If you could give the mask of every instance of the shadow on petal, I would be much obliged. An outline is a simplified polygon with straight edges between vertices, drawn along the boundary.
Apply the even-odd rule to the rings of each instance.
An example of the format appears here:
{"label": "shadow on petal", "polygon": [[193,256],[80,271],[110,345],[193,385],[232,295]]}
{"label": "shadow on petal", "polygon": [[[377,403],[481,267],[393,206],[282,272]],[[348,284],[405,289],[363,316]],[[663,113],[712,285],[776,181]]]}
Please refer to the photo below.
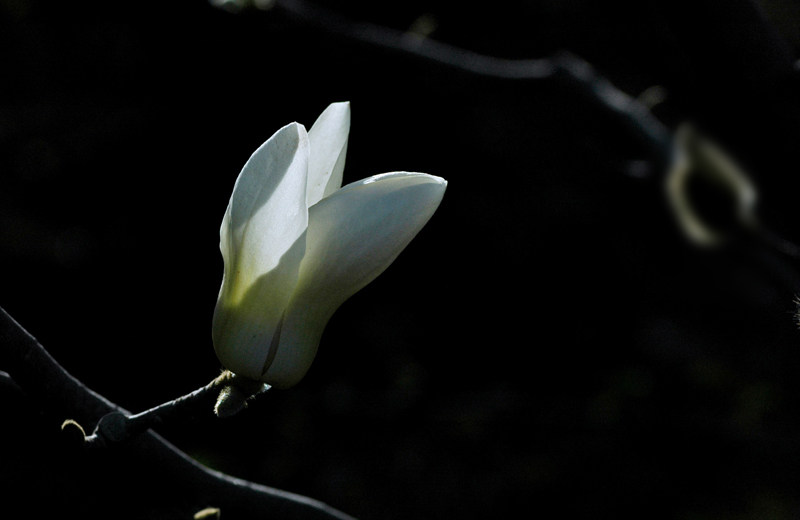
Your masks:
{"label": "shadow on petal", "polygon": [[250,217],[270,200],[286,175],[295,167],[305,174],[307,170],[308,141],[304,128],[295,122],[282,128],[256,150],[247,161],[236,181],[231,199],[230,217],[232,229],[237,230],[250,221]]}

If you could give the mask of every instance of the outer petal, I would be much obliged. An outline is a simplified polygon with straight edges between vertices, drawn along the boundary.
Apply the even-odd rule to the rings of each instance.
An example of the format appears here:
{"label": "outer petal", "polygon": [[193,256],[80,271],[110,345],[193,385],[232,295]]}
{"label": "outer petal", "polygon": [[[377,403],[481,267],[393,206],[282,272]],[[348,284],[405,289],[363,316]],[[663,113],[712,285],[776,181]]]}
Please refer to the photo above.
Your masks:
{"label": "outer petal", "polygon": [[308,190],[308,207],[312,206],[341,187],[347,149],[351,115],[349,102],[342,102],[329,105],[316,121],[308,133],[311,147],[309,163]]}
{"label": "outer petal", "polygon": [[425,174],[400,172],[381,175],[350,184],[310,208],[306,255],[301,264],[298,285],[286,311],[277,354],[262,380],[276,387],[288,387],[298,382],[309,368],[315,356],[324,327],[337,308],[348,298],[375,278],[386,269],[432,216],[442,199],[447,181]]}
{"label": "outer petal", "polygon": [[220,229],[220,247],[225,265],[223,280],[213,318],[212,335],[217,356],[225,367],[237,374],[255,379],[261,378],[273,338],[279,330],[284,311],[297,283],[300,263],[305,253],[305,236],[308,224],[306,193],[309,144],[305,129],[294,122],[279,130],[250,157],[236,181],[233,192]]}

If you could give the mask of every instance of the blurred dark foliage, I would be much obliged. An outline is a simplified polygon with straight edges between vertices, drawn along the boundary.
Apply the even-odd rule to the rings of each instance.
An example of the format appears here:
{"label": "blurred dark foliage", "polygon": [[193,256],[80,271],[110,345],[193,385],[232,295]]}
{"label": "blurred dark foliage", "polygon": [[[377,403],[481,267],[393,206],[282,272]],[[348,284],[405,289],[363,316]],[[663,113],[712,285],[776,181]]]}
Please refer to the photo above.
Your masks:
{"label": "blurred dark foliage", "polygon": [[[799,334],[793,320],[793,296],[800,291],[800,262],[768,245],[742,239],[716,250],[702,250],[685,241],[663,201],[659,169],[598,108],[550,82],[492,80],[312,28],[276,9],[230,14],[202,2],[118,3],[3,0],[0,11],[0,303],[78,379],[128,410],[139,411],[197,388],[218,374],[209,327],[222,272],[217,232],[236,174],[254,149],[280,127],[295,120],[309,126],[329,102],[350,100],[354,114],[344,182],[392,170],[422,171],[445,177],[450,183],[440,211],[387,272],[344,305],[327,327],[316,362],[304,380],[291,390],[268,392],[237,418],[166,425],[158,431],[197,460],[239,477],[314,497],[361,519],[548,517],[571,518],[780,519],[800,516]],[[364,2],[317,0],[317,4],[352,18],[404,31],[422,17],[435,27],[430,38],[482,53],[509,58],[540,58],[564,49],[584,58],[618,87],[634,96],[657,84],[669,94],[653,111],[670,129],[692,120],[744,166],[759,187],[762,224],[798,243],[796,151],[800,129],[800,92],[793,62],[800,44],[800,4],[794,0],[659,2],[517,0],[475,5],[449,1]],[[187,503],[179,482],[160,482],[156,461],[75,457],[59,449],[60,413],[4,387],[0,492],[4,503],[28,507],[28,518],[69,509],[104,518],[180,518],[212,504]]]}

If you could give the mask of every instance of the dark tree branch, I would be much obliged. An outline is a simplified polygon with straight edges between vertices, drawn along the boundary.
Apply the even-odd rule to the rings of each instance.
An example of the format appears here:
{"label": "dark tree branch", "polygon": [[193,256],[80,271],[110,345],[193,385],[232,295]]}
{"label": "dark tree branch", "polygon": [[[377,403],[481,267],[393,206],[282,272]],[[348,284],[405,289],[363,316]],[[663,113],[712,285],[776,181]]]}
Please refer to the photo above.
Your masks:
{"label": "dark tree branch", "polygon": [[[190,489],[206,503],[211,503],[223,510],[231,510],[248,516],[279,519],[342,520],[353,518],[313,499],[235,478],[199,464],[150,429],[127,444],[128,453],[138,460],[151,461],[163,477],[180,483],[183,488]],[[127,415],[126,411],[88,388],[71,375],[52,358],[42,345],[11,317],[4,309],[0,308],[0,364],[7,370],[7,374],[0,373],[3,386],[17,386],[29,396],[49,409],[89,424],[110,413],[119,412]]]}
{"label": "dark tree branch", "polygon": [[5,311],[5,310],[0,307],[0,364],[26,394],[47,408],[60,411],[83,424],[92,424],[104,415],[113,412],[129,413],[90,389],[70,374],[20,325]]}

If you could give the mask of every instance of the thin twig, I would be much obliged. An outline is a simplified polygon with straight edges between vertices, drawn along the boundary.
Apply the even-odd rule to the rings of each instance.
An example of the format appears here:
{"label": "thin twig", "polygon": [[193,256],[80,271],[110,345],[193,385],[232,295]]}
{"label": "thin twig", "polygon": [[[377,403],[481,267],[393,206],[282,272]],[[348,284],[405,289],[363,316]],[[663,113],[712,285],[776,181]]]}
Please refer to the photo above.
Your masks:
{"label": "thin twig", "polygon": [[119,412],[113,412],[100,418],[94,432],[85,438],[85,442],[91,446],[104,446],[110,443],[118,443],[127,441],[143,433],[149,429],[169,419],[203,406],[211,413],[212,404],[219,389],[219,383],[216,379],[210,383],[188,394],[145,411],[133,415],[129,415]]}
{"label": "thin twig", "polygon": [[[247,400],[267,390],[269,386],[258,381],[246,380],[226,370],[222,374],[206,385],[190,393],[134,415],[129,415],[119,412],[113,412],[100,418],[93,434],[85,437],[84,442],[93,447],[105,447],[107,444],[125,442],[166,421],[173,420],[204,409],[208,413],[212,412],[212,403],[217,402],[213,407],[214,413],[220,417],[227,417],[236,413],[244,408]],[[81,426],[72,420],[73,425]]]}

